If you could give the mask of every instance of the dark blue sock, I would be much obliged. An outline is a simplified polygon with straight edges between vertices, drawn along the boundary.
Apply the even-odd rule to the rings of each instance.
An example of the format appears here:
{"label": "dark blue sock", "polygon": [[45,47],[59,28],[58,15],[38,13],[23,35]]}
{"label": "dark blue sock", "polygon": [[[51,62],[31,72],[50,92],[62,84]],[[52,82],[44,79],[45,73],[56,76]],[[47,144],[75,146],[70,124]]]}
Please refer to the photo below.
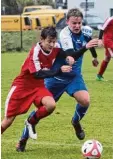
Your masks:
{"label": "dark blue sock", "polygon": [[21,135],[21,140],[27,140],[29,137],[29,132],[27,127],[25,126],[23,130],[22,137]]}
{"label": "dark blue sock", "polygon": [[76,108],[73,118],[73,121],[74,123],[80,121],[84,116],[85,115],[88,108],[88,106],[81,106],[79,103],[78,105],[77,103]]}
{"label": "dark blue sock", "polygon": [[32,111],[29,116],[28,119],[29,120],[33,117],[36,112],[34,111]]}
{"label": "dark blue sock", "polygon": [[36,125],[38,123],[40,119],[37,118],[37,110],[36,112],[34,111],[32,112],[31,113],[28,118],[28,122],[33,125]]}
{"label": "dark blue sock", "polygon": [[[27,140],[29,137],[29,132],[27,127],[26,124],[23,130],[22,135],[20,140]],[[34,111],[32,112],[31,112],[28,118],[28,119],[32,117],[35,113],[35,111]]]}

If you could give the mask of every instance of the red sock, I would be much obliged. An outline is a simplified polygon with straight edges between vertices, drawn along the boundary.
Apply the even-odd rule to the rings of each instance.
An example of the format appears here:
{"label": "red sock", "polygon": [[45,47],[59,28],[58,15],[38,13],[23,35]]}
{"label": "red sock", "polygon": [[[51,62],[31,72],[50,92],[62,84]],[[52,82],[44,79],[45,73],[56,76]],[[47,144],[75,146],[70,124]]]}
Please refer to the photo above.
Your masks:
{"label": "red sock", "polygon": [[47,110],[45,106],[40,106],[36,112],[35,112],[33,116],[28,119],[29,123],[33,124],[33,125],[37,124],[39,120],[49,115],[50,114]]}
{"label": "red sock", "polygon": [[102,76],[104,73],[106,69],[109,62],[103,60],[101,64],[101,66],[98,74]]}

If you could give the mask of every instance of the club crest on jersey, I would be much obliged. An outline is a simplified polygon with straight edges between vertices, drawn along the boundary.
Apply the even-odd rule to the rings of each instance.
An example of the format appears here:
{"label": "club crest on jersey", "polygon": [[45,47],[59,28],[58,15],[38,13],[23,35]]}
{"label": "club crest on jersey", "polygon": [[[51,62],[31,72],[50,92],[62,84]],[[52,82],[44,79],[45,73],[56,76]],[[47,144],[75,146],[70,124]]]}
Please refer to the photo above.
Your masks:
{"label": "club crest on jersey", "polygon": [[87,43],[88,42],[83,41],[83,45],[84,47]]}
{"label": "club crest on jersey", "polygon": [[65,46],[68,46],[68,42],[66,40],[64,43]]}
{"label": "club crest on jersey", "polygon": [[76,44],[77,42],[78,44],[82,42],[78,39],[77,40]]}

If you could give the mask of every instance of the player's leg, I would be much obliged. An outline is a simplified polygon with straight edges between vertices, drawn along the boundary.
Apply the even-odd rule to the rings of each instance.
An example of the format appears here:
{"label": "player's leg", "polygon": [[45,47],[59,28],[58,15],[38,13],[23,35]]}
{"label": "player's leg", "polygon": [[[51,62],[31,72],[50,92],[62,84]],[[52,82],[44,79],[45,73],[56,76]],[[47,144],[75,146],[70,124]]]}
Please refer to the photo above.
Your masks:
{"label": "player's leg", "polygon": [[38,108],[35,112],[34,114],[30,115],[26,122],[27,127],[28,125],[29,131],[29,136],[33,139],[37,139],[37,135],[35,129],[36,124],[39,123],[40,120],[50,115],[54,110],[56,105],[54,100],[53,97],[48,96],[44,96],[46,97],[43,97],[41,101],[42,105],[38,106]]}
{"label": "player's leg", "polygon": [[[46,117],[52,113],[52,112],[55,108],[55,102],[52,96],[46,96],[44,97],[43,97],[41,101],[42,105],[38,106],[38,109],[37,110],[32,112],[29,116],[27,120],[25,122],[25,127],[24,127],[22,135],[17,145],[16,144],[16,149],[17,151],[21,151],[21,152],[25,151],[25,149],[27,142],[29,138],[29,137],[33,139],[37,139],[37,134],[35,128],[37,124],[37,122],[38,124],[40,120]],[[35,104],[37,105],[40,103],[37,103],[39,99],[35,99]]]}
{"label": "player's leg", "polygon": [[[64,86],[63,83],[65,82],[62,82],[58,80],[57,80],[54,78],[48,78],[45,82],[46,87],[48,88],[51,93],[52,93],[55,100],[55,101],[59,101],[58,100],[64,91],[65,84]],[[27,125],[25,125],[23,132],[18,144],[17,145],[16,150],[19,151],[23,152],[25,149],[26,144],[29,138],[29,131]],[[29,115],[28,119],[32,119],[32,122],[36,124],[35,125],[33,124],[30,125],[33,127],[35,133],[36,133],[35,128],[35,127],[39,120],[37,120],[37,117],[35,121],[34,117],[36,117],[36,111],[34,111]],[[49,111],[50,112],[48,115],[52,113],[54,111],[55,107],[52,106]],[[24,144],[24,148],[23,150],[23,146]],[[43,110],[43,107],[42,108]]]}
{"label": "player's leg", "polygon": [[95,78],[99,81],[103,81],[104,80],[103,75],[105,71],[106,70],[111,58],[111,57],[109,53],[108,49],[104,50],[106,51],[104,60],[102,61],[100,67],[99,71],[97,75],[97,78]]}
{"label": "player's leg", "polygon": [[1,133],[2,133],[12,124],[14,120],[17,115],[21,114],[20,110],[19,109],[22,101],[21,100],[17,100],[16,98],[16,94],[18,98],[18,96],[16,92],[18,92],[18,90],[16,86],[12,86],[10,90],[6,99],[5,106],[5,116],[1,123]]}
{"label": "player's leg", "polygon": [[24,152],[25,150],[25,146],[26,148],[27,141],[29,137],[29,131],[27,126],[26,124],[23,130],[22,135],[19,141],[16,146],[16,151],[20,152]]}
{"label": "player's leg", "polygon": [[80,123],[80,121],[85,115],[88,109],[89,105],[89,95],[87,91],[83,90],[81,91],[77,91],[79,92],[74,93],[73,97],[74,95],[74,97],[77,101],[78,102],[76,106],[74,115],[72,119],[72,123],[75,129],[77,137],[81,140],[85,138],[85,133]]}
{"label": "player's leg", "polygon": [[83,79],[82,76],[81,77],[77,77],[74,79],[73,80],[71,84],[67,87],[67,93],[75,98],[78,103],[76,105],[74,115],[72,119],[72,124],[73,126],[77,137],[81,140],[85,138],[85,133],[80,123],[80,121],[84,116],[86,114],[87,108],[88,110],[90,100],[88,92]]}
{"label": "player's leg", "polygon": [[1,133],[2,135],[4,131],[9,127],[10,127],[10,126],[13,122],[15,118],[14,116],[10,117],[4,117],[4,118],[1,123]]}
{"label": "player's leg", "polygon": [[49,115],[54,111],[55,107],[55,102],[53,98],[53,97],[51,97],[53,93],[54,99],[55,98],[57,101],[63,92],[62,89],[63,91],[65,86],[64,84],[61,88],[61,82],[59,87],[57,82],[57,84],[54,82],[55,83],[51,82],[52,83],[51,85],[51,89],[48,85],[48,89],[52,92],[50,93],[47,89],[41,90],[40,91],[40,98],[35,99],[35,105],[38,105],[36,104],[41,103],[40,107],[39,105],[37,111],[34,112],[36,113],[31,113],[27,120],[26,124],[28,125],[29,131],[29,136],[34,139],[38,138],[37,137],[35,129],[36,124],[38,123],[40,119],[47,117]]}

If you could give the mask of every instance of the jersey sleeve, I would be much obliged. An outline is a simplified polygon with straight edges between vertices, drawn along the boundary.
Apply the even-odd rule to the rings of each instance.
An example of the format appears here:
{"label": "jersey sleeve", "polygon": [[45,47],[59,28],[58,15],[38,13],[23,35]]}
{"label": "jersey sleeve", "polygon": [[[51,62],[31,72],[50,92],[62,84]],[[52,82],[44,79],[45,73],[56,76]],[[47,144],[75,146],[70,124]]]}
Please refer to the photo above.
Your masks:
{"label": "jersey sleeve", "polygon": [[40,70],[41,68],[40,62],[39,59],[39,55],[38,57],[40,49],[39,48],[37,44],[35,47],[31,49],[29,59],[29,63],[28,68],[30,72],[30,73],[34,73]]}
{"label": "jersey sleeve", "polygon": [[61,46],[64,51],[68,50],[69,49],[74,49],[72,40],[71,35],[71,33],[68,27],[65,27],[60,33],[59,37],[60,39],[59,38]]}
{"label": "jersey sleeve", "polygon": [[110,23],[112,19],[113,21],[113,17],[108,17],[110,18],[107,18],[102,27],[102,30],[105,30]]}
{"label": "jersey sleeve", "polygon": [[92,37],[93,32],[91,27],[89,26],[82,26],[82,32],[87,36]]}
{"label": "jersey sleeve", "polygon": [[104,38],[104,45],[105,47],[113,49],[113,40],[112,39],[107,37],[107,35],[105,35]]}
{"label": "jersey sleeve", "polygon": [[58,74],[62,72],[61,69],[56,69],[54,70],[39,70],[39,71],[34,73],[34,77],[37,79],[41,79],[53,77]]}
{"label": "jersey sleeve", "polygon": [[99,32],[99,37],[98,35],[99,40],[102,40],[103,35],[104,31],[101,29]]}

